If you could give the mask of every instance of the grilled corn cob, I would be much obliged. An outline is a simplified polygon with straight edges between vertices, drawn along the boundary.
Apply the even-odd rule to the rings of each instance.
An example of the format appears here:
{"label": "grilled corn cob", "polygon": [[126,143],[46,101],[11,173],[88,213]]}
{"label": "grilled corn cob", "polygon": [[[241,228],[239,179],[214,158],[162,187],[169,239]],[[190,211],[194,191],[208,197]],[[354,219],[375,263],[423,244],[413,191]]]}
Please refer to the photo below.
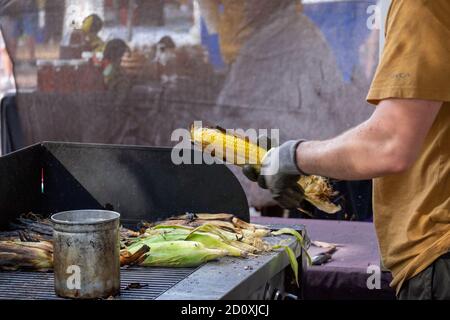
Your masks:
{"label": "grilled corn cob", "polygon": [[[259,170],[263,159],[268,151],[254,143],[250,142],[247,138],[232,134],[228,134],[222,130],[204,127],[191,126],[191,139],[194,144],[200,146],[204,152],[208,152],[215,157],[227,162],[242,166],[248,164],[252,165]],[[330,214],[336,213],[341,210],[340,206],[333,204],[330,200],[335,194],[329,184],[327,179],[317,176],[302,176],[299,181],[300,185],[305,192],[305,199],[310,203],[319,209]]]}
{"label": "grilled corn cob", "polygon": [[213,156],[222,160],[228,162],[238,165],[253,164],[257,166],[261,165],[261,161],[267,152],[266,150],[251,142],[247,139],[236,135],[228,134],[222,130],[203,127],[195,127],[194,124],[191,128],[191,138],[193,142],[201,147],[206,152],[210,152]]}

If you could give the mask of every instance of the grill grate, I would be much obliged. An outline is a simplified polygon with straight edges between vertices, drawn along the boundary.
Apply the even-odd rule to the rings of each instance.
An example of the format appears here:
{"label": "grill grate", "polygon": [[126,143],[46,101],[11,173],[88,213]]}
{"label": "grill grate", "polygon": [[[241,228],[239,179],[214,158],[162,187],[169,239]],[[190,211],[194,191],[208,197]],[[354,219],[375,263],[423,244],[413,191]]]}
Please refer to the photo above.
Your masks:
{"label": "grill grate", "polygon": [[[142,268],[134,267],[121,270],[121,295],[115,299],[132,300],[151,300],[155,299],[166,291],[191,274],[197,269],[193,268]],[[0,299],[44,300],[51,299],[59,299],[54,292],[54,282],[53,273],[25,272],[0,272]],[[124,290],[127,285],[138,282],[142,285],[149,285],[139,289]]]}

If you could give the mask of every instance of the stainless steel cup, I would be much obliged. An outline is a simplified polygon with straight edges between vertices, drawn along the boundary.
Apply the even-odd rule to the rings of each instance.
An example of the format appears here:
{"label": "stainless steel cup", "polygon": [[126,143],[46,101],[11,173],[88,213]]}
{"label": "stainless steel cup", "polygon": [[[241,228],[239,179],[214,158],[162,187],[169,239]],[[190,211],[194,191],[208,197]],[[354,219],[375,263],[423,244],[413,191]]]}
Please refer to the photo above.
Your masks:
{"label": "stainless steel cup", "polygon": [[55,291],[58,296],[68,298],[87,299],[104,298],[120,294],[120,257],[119,226],[120,214],[112,211],[94,210],[78,210],[58,213],[51,217],[54,227],[54,269]]}

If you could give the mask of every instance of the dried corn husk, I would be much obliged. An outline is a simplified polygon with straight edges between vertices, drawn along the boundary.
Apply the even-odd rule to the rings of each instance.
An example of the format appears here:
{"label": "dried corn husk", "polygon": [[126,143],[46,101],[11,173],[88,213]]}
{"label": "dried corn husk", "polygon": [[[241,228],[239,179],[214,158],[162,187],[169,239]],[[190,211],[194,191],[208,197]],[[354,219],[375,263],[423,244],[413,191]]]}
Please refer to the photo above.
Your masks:
{"label": "dried corn husk", "polygon": [[149,252],[150,248],[146,245],[142,245],[136,252],[132,253],[127,249],[121,250],[120,253],[120,265],[123,266],[127,265],[140,264],[145,258],[145,254]]}
{"label": "dried corn husk", "polygon": [[224,213],[218,213],[214,214],[208,213],[197,213],[193,214],[189,213],[186,213],[186,214],[170,218],[167,220],[218,220],[227,221],[231,222],[234,217],[232,214]]}
{"label": "dried corn husk", "polygon": [[31,242],[9,241],[0,241],[0,270],[9,270],[30,269],[36,271],[47,271],[53,268],[53,247],[51,243],[47,242]]}

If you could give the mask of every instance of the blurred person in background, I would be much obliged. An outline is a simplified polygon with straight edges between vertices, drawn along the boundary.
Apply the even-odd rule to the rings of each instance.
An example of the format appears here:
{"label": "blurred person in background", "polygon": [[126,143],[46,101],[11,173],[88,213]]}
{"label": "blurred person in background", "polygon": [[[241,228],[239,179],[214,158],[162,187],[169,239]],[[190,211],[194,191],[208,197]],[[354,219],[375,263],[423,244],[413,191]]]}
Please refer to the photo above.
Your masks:
{"label": "blurred person in background", "polygon": [[15,1],[10,1],[2,5],[1,9],[0,24],[2,34],[2,38],[5,44],[8,49],[9,53],[12,57],[16,57],[15,56],[17,45],[18,40],[16,36],[17,30],[17,21],[21,15],[21,11],[19,2]]}
{"label": "blurred person in background", "polygon": [[6,15],[12,25],[12,29],[9,35],[5,35],[8,49],[11,55],[12,56],[17,58],[18,50],[18,41],[23,38],[24,40],[27,51],[27,57],[22,57],[23,60],[28,60],[31,64],[36,58],[35,53],[37,33],[39,29],[38,5],[36,0],[22,0],[20,1],[11,1],[5,9],[3,15]]}
{"label": "blurred person in background", "polygon": [[58,43],[62,40],[63,24],[65,9],[65,1],[57,0],[58,1],[46,0],[41,0],[41,6],[45,13],[45,41],[52,43]]}
{"label": "blurred person in background", "polygon": [[70,45],[79,45],[83,47],[84,51],[96,52],[100,52],[104,50],[105,44],[103,40],[98,35],[103,27],[103,20],[96,14],[91,14],[84,19],[81,26],[81,29],[75,29],[72,33],[70,39]]}
{"label": "blurred person in background", "polygon": [[105,84],[109,91],[114,92],[118,94],[125,95],[129,92],[131,86],[130,82],[121,65],[123,57],[130,52],[130,48],[128,46],[123,40],[119,39],[112,39],[106,43],[105,48],[103,55],[103,72]]}

